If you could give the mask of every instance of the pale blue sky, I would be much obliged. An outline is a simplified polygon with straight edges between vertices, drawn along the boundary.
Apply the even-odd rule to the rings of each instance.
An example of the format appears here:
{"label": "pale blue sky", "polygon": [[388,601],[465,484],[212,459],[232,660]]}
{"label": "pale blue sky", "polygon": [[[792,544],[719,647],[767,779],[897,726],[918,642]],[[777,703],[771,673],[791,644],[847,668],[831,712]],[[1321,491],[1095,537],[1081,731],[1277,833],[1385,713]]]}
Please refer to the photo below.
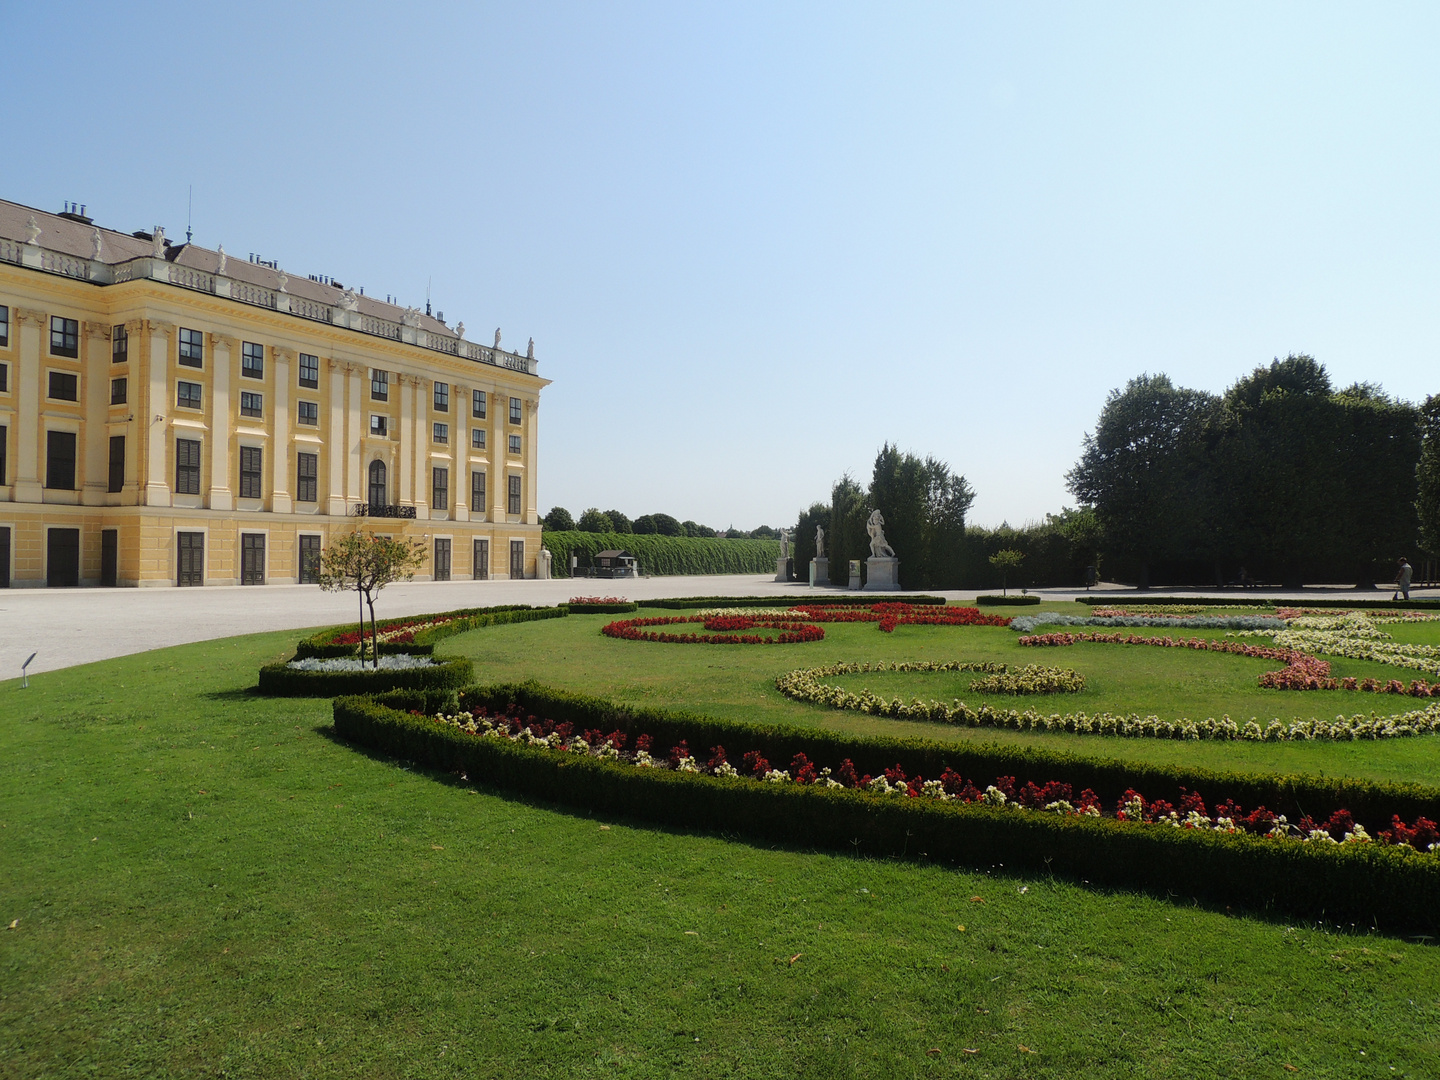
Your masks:
{"label": "pale blue sky", "polygon": [[1109,390],[1145,370],[1217,392],[1254,366],[1291,351],[1312,352],[1340,384],[1369,379],[1412,401],[1440,390],[1439,9],[1435,5],[879,4],[39,4],[0,0],[6,47],[0,90],[7,121],[0,196],[53,210],[73,198],[107,227],[184,233],[187,185],[194,184],[194,239],[420,304],[425,297],[483,341],[500,325],[510,346],[532,337],[549,387],[541,409],[541,504],[667,512],[720,527],[787,523],[847,469],[864,480],[881,441],[945,459],[978,490],[972,521],[1017,524],[1070,502],[1062,481]]}

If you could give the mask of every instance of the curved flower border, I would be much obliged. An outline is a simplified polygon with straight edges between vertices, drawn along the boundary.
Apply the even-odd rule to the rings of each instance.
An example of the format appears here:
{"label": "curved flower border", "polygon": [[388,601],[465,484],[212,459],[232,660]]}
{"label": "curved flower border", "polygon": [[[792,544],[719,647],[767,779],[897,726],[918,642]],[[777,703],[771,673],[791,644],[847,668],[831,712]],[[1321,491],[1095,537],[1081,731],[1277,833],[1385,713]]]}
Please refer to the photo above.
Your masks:
{"label": "curved flower border", "polygon": [[1241,724],[1226,716],[1221,718],[1165,720],[1158,717],[1107,713],[1042,714],[1033,709],[1017,710],[982,704],[977,708],[957,700],[950,704],[934,701],[884,699],[865,689],[857,694],[821,681],[836,675],[888,670],[903,671],[984,670],[986,665],[941,664],[932,662],[859,664],[842,662],[824,667],[791,671],[776,679],[777,690],[794,700],[888,718],[945,723],[960,726],[1132,738],[1272,742],[1324,740],[1345,741],[1385,739],[1440,733],[1440,703],[1412,711],[1384,716],[1377,714],[1293,721],[1287,724],[1275,718],[1263,726],[1255,717]]}
{"label": "curved flower border", "polygon": [[906,775],[899,763],[877,775],[859,774],[850,758],[842,760],[838,768],[820,767],[803,752],[797,753],[785,769],[774,768],[758,750],[744,753],[739,769],[731,763],[723,745],[712,746],[702,762],[683,739],[663,754],[652,753],[655,741],[648,733],[637,736],[631,750],[627,733],[617,730],[607,735],[595,728],[576,735],[573,724],[538,718],[514,706],[494,714],[482,707],[470,713],[438,714],[428,719],[480,738],[496,738],[562,753],[582,754],[640,768],[668,769],[742,782],[783,783],[854,789],[876,797],[930,798],[984,805],[993,808],[1113,819],[1147,825],[1235,833],[1300,842],[1403,845],[1419,853],[1440,853],[1440,826],[1422,816],[1409,826],[1395,814],[1389,826],[1373,836],[1343,808],[1321,822],[1307,816],[1293,824],[1261,805],[1248,813],[1231,799],[1220,802],[1211,813],[1199,793],[1185,791],[1177,807],[1164,799],[1148,800],[1135,789],[1127,789],[1109,815],[1092,789],[1075,794],[1071,784],[1054,781],[1017,788],[1014,776],[998,777],[983,789],[947,766],[938,780]]}

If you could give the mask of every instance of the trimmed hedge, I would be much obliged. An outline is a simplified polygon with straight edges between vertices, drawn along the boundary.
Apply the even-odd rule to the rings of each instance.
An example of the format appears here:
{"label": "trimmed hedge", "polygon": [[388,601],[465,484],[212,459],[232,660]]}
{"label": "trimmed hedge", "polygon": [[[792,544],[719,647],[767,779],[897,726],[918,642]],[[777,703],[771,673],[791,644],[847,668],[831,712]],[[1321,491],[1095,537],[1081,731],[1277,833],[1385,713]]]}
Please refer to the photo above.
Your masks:
{"label": "trimmed hedge", "polygon": [[294,669],[284,662],[262,666],[259,673],[258,692],[269,696],[292,697],[333,697],[346,694],[373,694],[397,689],[430,690],[454,689],[468,684],[473,678],[473,666],[469,658],[440,659],[434,666],[399,670],[325,672]]}
{"label": "trimmed hedge", "polygon": [[570,578],[569,562],[571,555],[576,556],[582,570],[592,565],[594,555],[603,550],[623,549],[635,556],[644,576],[773,573],[780,551],[779,540],[676,537],[647,534],[594,533],[575,531],[554,532],[542,531],[542,542],[553,554],[552,575],[557,578]]}
{"label": "trimmed hedge", "polygon": [[1188,605],[1226,607],[1272,607],[1417,610],[1440,609],[1440,599],[1419,599],[1408,601],[1397,601],[1385,599],[1363,599],[1347,600],[1335,598],[1269,599],[1254,598],[1150,596],[1143,593],[1127,592],[1122,594],[1080,596],[1076,598],[1078,602],[1094,606],[1123,607],[1126,602],[1148,606]]}
{"label": "trimmed hedge", "polygon": [[623,603],[597,604],[583,604],[571,603],[566,605],[570,614],[574,615],[591,614],[611,614],[628,613],[637,611],[639,606],[637,602],[628,601]]}
{"label": "trimmed hedge", "polygon": [[[451,616],[452,622],[418,633],[413,644],[380,644],[380,655],[399,653],[426,655],[433,653],[434,645],[445,638],[480,627],[567,616],[567,607],[536,608],[530,605],[499,605],[485,608],[459,609],[453,611],[409,616],[379,621],[376,628],[380,633],[399,625]],[[295,660],[311,657],[330,658],[357,655],[357,645],[336,644],[333,639],[352,631],[352,625],[343,625],[329,628],[297,643]]]}
{"label": "trimmed hedge", "polygon": [[848,756],[860,773],[878,774],[898,763],[909,773],[937,779],[947,766],[972,779],[989,782],[998,776],[1015,776],[1017,785],[1058,780],[1071,783],[1077,792],[1089,787],[1111,808],[1129,787],[1142,791],[1147,799],[1163,798],[1178,805],[1184,791],[1199,791],[1211,805],[1228,797],[1251,809],[1260,804],[1295,821],[1306,814],[1321,820],[1340,808],[1350,810],[1372,833],[1389,826],[1392,813],[1410,821],[1420,814],[1440,820],[1440,788],[1416,784],[1381,783],[1347,778],[1238,773],[1095,758],[1014,744],[940,742],[936,740],[862,737],[829,730],[753,724],[678,711],[637,708],[529,683],[466,688],[459,696],[462,706],[501,709],[514,702],[530,713],[574,723],[577,729],[598,728],[653,735],[658,746],[669,747],[684,739],[698,752],[720,743],[736,755],[755,749],[782,768],[799,752],[833,768]]}
{"label": "trimmed hedge", "polygon": [[1015,606],[1038,605],[1041,601],[1041,596],[1032,594],[1013,594],[1007,595],[983,594],[976,597],[976,606]]}
{"label": "trimmed hedge", "polygon": [[947,602],[944,598],[921,594],[886,596],[819,593],[813,596],[802,594],[783,597],[768,596],[748,597],[721,596],[656,599],[638,601],[639,607],[677,610],[705,608],[750,607],[769,607],[786,608],[809,604],[862,607],[869,607],[879,603],[907,603],[918,606],[944,606]]}
{"label": "trimmed hedge", "polygon": [[[752,783],[659,769],[641,769],[596,758],[522,746],[504,739],[479,738],[400,710],[429,705],[429,695],[401,693],[380,701],[370,697],[339,698],[333,707],[336,732],[347,741],[437,769],[458,772],[498,787],[604,814],[620,814],[677,827],[719,831],[800,846],[852,850],[874,857],[920,857],[946,862],[1057,872],[1099,885],[1132,888],[1314,918],[1381,924],[1388,929],[1433,930],[1440,921],[1440,861],[1395,847],[1289,843],[1238,835],[899,797],[887,798],[808,785]],[[503,701],[505,687],[486,689]],[[581,698],[570,706],[585,711]]]}

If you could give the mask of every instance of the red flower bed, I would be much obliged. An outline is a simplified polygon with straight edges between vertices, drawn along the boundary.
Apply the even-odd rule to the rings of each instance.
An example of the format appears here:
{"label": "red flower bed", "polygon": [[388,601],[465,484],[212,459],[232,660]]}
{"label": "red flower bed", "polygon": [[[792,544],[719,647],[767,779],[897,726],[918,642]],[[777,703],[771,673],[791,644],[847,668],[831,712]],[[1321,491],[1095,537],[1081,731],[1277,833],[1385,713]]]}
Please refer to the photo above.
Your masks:
{"label": "red flower bed", "polygon": [[1106,812],[1094,791],[1087,788],[1076,794],[1069,783],[1055,781],[1018,787],[1014,776],[1001,776],[983,788],[947,766],[937,780],[908,775],[899,763],[878,775],[860,774],[851,759],[843,759],[838,768],[820,767],[803,752],[795,754],[786,770],[778,770],[758,751],[745,752],[736,767],[721,744],[709,748],[708,755],[697,755],[683,739],[663,753],[651,753],[655,742],[649,734],[640,734],[629,751],[627,734],[618,730],[606,735],[594,728],[576,735],[573,724],[524,715],[518,704],[492,714],[483,707],[455,717],[434,717],[434,722],[456,726],[477,737],[499,735],[515,741],[547,740],[552,750],[601,754],[632,765],[767,782],[816,783],[868,791],[878,796],[950,799],[999,807],[1014,805],[1028,810],[1078,814],[1175,827],[1249,833],[1274,838],[1406,844],[1422,852],[1440,844],[1440,826],[1420,815],[1412,827],[1393,815],[1389,827],[1370,837],[1347,810],[1339,810],[1322,822],[1306,816],[1293,825],[1261,805],[1248,812],[1228,798],[1209,810],[1200,794],[1183,789],[1178,807],[1164,799],[1150,800],[1134,789],[1125,790],[1112,814]]}
{"label": "red flower bed", "polygon": [[[729,616],[712,617],[696,616],[630,619],[612,622],[602,628],[601,633],[610,637],[627,640],[691,644],[788,644],[823,640],[824,629],[807,623],[760,620]],[[734,623],[727,629],[749,629],[759,627],[783,630],[778,634],[770,638],[753,634],[697,633],[677,634],[644,630],[643,627],[693,623],[705,623],[708,630],[713,622],[718,630],[722,623]]]}
{"label": "red flower bed", "polygon": [[1009,626],[1011,617],[984,614],[974,607],[939,607],[898,602],[882,602],[860,611],[848,606],[816,604],[800,604],[794,609],[804,612],[807,618],[816,622],[876,622],[881,632],[892,632],[897,625],[984,626]]}

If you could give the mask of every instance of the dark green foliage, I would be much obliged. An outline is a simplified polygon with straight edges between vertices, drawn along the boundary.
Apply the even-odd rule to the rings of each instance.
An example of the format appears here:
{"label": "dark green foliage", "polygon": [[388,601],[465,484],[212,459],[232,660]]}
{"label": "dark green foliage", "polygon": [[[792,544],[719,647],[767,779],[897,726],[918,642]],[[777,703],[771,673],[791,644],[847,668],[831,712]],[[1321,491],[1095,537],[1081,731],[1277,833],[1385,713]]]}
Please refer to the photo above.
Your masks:
{"label": "dark green foliage", "polygon": [[[339,698],[332,707],[337,734],[353,743],[509,790],[610,815],[619,814],[684,828],[720,831],[781,843],[855,851],[875,857],[916,857],[964,864],[1050,871],[1104,886],[1130,887],[1307,917],[1377,923],[1387,928],[1432,931],[1440,920],[1440,862],[1393,847],[1287,843],[1198,831],[898,797],[881,799],[857,792],[791,784],[762,784],[625,765],[517,745],[505,739],[478,738],[401,710],[425,703],[419,695],[400,695],[387,706],[371,698]],[[938,777],[945,760],[967,776],[1016,775],[1017,781],[1061,779],[1101,791],[1132,786],[1167,797],[1161,777],[1115,763],[1083,763],[1017,750],[968,753],[958,748],[880,740],[861,744],[822,732],[794,732],[642,713],[531,686],[466,691],[461,705],[481,700],[500,708],[514,700],[529,711],[582,725],[651,733],[660,748],[686,737],[693,749],[727,741],[733,757],[753,748],[782,763],[798,750],[823,763],[844,748],[864,773],[895,765]],[[1242,797],[1258,782],[1276,805],[1300,794],[1300,788],[1258,778],[1191,773],[1185,777],[1209,799]],[[1385,806],[1401,813],[1420,795],[1432,807],[1440,792],[1389,790]],[[1357,787],[1327,792],[1353,809],[1369,793]]]}
{"label": "dark green foliage", "polygon": [[639,604],[634,602],[581,604],[573,603],[566,605],[571,615],[596,614],[614,614],[634,612],[638,610]]}
{"label": "dark green foliage", "polygon": [[604,511],[604,515],[609,518],[612,526],[612,531],[619,534],[629,534],[634,531],[631,519],[618,510],[611,509]]}
{"label": "dark green foliage", "polygon": [[977,596],[976,601],[977,606],[1012,606],[1039,605],[1041,598],[1038,594],[1011,594],[991,595],[983,594]]}
{"label": "dark green foliage", "polygon": [[1423,439],[1421,452],[1417,468],[1417,506],[1420,546],[1430,554],[1440,556],[1440,394],[1429,396],[1421,409]]}
{"label": "dark green foliage", "polygon": [[[807,583],[810,579],[810,563],[816,556],[815,530],[817,526],[829,532],[831,511],[828,505],[821,503],[814,503],[799,515],[792,543],[792,553],[796,580]],[[827,534],[827,559],[830,547]]]}
{"label": "dark green foliage", "polygon": [[569,511],[563,507],[557,507],[551,509],[542,520],[544,528],[550,531],[570,531],[575,529],[575,523]]}
{"label": "dark green foliage", "polygon": [[430,667],[396,670],[374,669],[350,672],[303,671],[291,668],[284,662],[265,665],[259,671],[258,692],[267,696],[288,697],[332,697],[345,694],[373,693],[400,688],[435,690],[465,686],[473,679],[473,664],[468,658],[447,658]]}
{"label": "dark green foliage", "polygon": [[640,533],[627,534],[574,532],[554,533],[545,531],[541,540],[553,555],[553,572],[556,577],[568,577],[570,555],[576,555],[580,569],[590,566],[594,555],[602,550],[625,549],[637,558],[642,573],[648,576],[699,574],[736,574],[773,572],[780,545],[773,541],[735,541]]}
{"label": "dark green foliage", "polygon": [[1237,580],[1241,566],[1254,578],[1297,586],[1307,581],[1345,581],[1363,584],[1392,579],[1397,558],[1412,553],[1418,531],[1416,462],[1421,459],[1420,411],[1364,383],[1334,393],[1324,368],[1310,357],[1292,355],[1239,379],[1222,398],[1173,386],[1165,376],[1143,376],[1111,394],[1077,464],[1067,476],[1072,493],[1095,510],[1115,578],[1126,574],[1146,586],[1153,568],[1168,581]]}
{"label": "dark green foliage", "polygon": [[860,560],[863,581],[863,560],[870,556],[865,524],[870,509],[863,491],[855,480],[847,473],[831,487],[830,522],[827,528],[827,540],[830,551],[830,579],[833,585],[846,586],[850,583],[850,561]]}
{"label": "dark green foliage", "polygon": [[654,535],[656,531],[654,516],[646,514],[636,518],[632,523],[632,530],[635,534],[648,535]]}
{"label": "dark green foliage", "polygon": [[654,526],[654,530],[657,535],[676,537],[685,535],[684,529],[678,520],[668,514],[658,513],[651,515]]}
{"label": "dark green foliage", "polygon": [[577,522],[576,527],[579,531],[589,533],[614,533],[615,529],[609,516],[594,506],[586,510]]}
{"label": "dark green foliage", "polygon": [[963,577],[965,517],[976,495],[963,476],[951,474],[948,464],[930,456],[923,460],[886,443],[876,455],[868,500],[869,507],[879,509],[884,517],[886,538],[899,557],[902,588],[957,588]]}

